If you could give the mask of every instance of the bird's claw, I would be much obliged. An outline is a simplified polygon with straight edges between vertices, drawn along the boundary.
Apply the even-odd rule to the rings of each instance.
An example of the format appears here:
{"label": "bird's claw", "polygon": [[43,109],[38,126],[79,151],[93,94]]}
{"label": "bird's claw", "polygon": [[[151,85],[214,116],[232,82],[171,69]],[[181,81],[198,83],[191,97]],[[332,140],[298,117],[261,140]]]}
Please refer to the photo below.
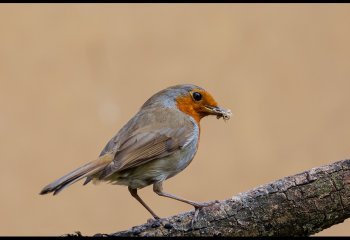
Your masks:
{"label": "bird's claw", "polygon": [[147,223],[151,225],[153,227],[160,225],[160,221],[161,223],[159,216],[158,218],[154,217],[155,218],[151,218],[147,220]]}
{"label": "bird's claw", "polygon": [[195,205],[194,207],[196,208],[200,208],[207,207],[213,205],[217,203],[219,203],[219,202],[218,200],[214,200],[214,201],[205,202],[201,203],[197,203],[196,207]]}
{"label": "bird's claw", "polygon": [[194,216],[191,221],[191,226],[193,230],[194,226],[194,225],[197,220],[198,215],[200,210],[204,207],[207,207],[213,205],[217,203],[219,203],[218,199],[213,201],[201,203],[196,203],[198,204],[194,205],[195,209]]}
{"label": "bird's claw", "polygon": [[201,208],[197,207],[195,207],[195,212],[193,217],[191,221],[191,228],[194,229],[194,225],[197,220],[198,215],[199,211]]}

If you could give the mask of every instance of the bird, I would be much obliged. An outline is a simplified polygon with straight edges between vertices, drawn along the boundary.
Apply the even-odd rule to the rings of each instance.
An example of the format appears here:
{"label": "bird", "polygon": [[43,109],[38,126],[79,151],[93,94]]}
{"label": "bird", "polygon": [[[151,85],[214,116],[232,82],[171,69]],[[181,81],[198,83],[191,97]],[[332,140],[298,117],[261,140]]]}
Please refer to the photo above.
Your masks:
{"label": "bird", "polygon": [[192,161],[197,151],[200,138],[200,120],[205,117],[211,115],[228,120],[232,114],[231,110],[219,107],[213,96],[203,88],[192,84],[180,84],[163,89],[152,96],[143,105],[139,110],[110,140],[103,149],[98,158],[81,166],[49,184],[41,190],[40,195],[51,193],[57,194],[70,185],[85,178],[84,186],[90,182],[96,183],[101,182],[127,186],[132,197],[145,207],[154,219],[160,219],[158,215],[142,200],[136,191],[153,184],[153,191],[160,196],[174,199],[192,205],[196,210],[207,206],[213,203],[194,202],[163,191],[163,182],[185,169]]}

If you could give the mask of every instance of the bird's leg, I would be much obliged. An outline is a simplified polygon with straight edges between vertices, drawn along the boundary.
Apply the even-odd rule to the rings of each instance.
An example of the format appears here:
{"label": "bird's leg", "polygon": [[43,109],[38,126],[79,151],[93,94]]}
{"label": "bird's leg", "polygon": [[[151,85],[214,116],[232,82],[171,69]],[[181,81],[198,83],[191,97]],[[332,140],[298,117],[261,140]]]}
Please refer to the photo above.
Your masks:
{"label": "bird's leg", "polygon": [[137,189],[134,189],[130,187],[128,187],[128,189],[131,195],[146,208],[151,214],[154,218],[158,220],[159,219],[160,219],[151,209],[139,196],[137,193]]}
{"label": "bird's leg", "polygon": [[153,184],[153,191],[159,195],[160,196],[171,198],[177,200],[191,205],[197,209],[201,209],[201,208],[209,206],[217,202],[215,201],[207,203],[201,203],[188,200],[178,197],[168,193],[163,192],[162,182],[158,182]]}
{"label": "bird's leg", "polygon": [[200,203],[184,199],[173,195],[168,193],[163,192],[162,182],[158,182],[154,184],[153,185],[153,191],[159,195],[160,196],[171,198],[191,205],[195,208],[195,211],[194,216],[191,222],[192,229],[193,227],[194,229],[194,224],[197,220],[197,217],[200,209],[214,204],[218,202],[219,201],[215,201],[204,203]]}

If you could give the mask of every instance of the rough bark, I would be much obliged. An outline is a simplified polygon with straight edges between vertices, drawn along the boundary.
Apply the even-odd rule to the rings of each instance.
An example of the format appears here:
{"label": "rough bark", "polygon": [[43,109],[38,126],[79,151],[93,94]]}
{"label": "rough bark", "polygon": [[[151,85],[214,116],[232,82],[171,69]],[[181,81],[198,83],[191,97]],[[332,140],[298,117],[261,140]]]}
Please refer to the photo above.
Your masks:
{"label": "rough bark", "polygon": [[309,236],[329,227],[342,222],[350,216],[350,160],[343,160],[284,178],[268,184],[260,186],[250,191],[243,193],[200,210],[195,223],[191,224],[194,215],[194,211],[182,213],[168,218],[164,218],[158,221],[152,220],[142,225],[133,227],[128,230],[109,234],[109,236]]}

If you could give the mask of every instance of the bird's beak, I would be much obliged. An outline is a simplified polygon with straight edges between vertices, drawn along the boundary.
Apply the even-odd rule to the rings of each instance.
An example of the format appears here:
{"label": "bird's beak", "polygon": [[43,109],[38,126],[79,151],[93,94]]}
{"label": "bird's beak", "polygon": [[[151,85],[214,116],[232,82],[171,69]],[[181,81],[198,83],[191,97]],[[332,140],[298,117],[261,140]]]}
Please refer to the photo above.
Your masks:
{"label": "bird's beak", "polygon": [[222,117],[223,117],[224,120],[229,120],[232,114],[231,110],[229,109],[225,109],[221,107],[215,106],[211,106],[207,105],[205,107],[209,114],[216,115],[218,119]]}

